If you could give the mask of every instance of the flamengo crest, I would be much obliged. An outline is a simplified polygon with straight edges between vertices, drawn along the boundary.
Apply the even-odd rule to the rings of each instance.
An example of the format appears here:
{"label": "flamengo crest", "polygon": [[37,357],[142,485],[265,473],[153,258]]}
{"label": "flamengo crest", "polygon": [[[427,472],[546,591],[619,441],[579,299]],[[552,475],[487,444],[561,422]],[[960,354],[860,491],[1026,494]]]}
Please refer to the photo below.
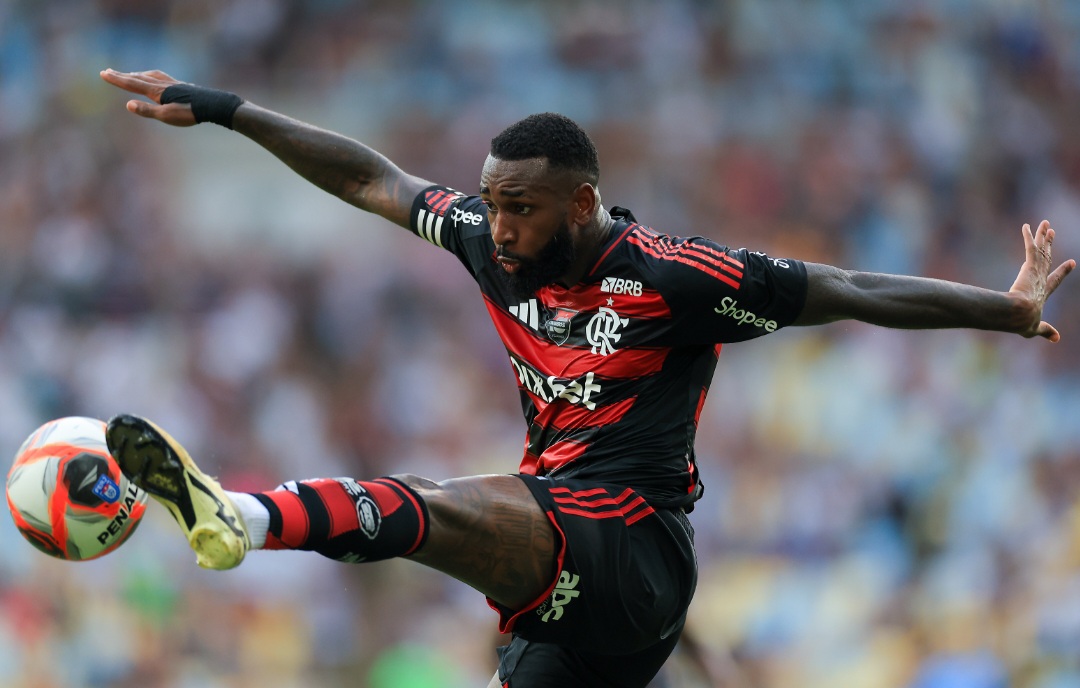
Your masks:
{"label": "flamengo crest", "polygon": [[629,323],[629,319],[621,317],[612,309],[605,307],[600,307],[598,312],[591,319],[586,328],[587,341],[592,345],[591,353],[606,356],[614,352],[616,343],[621,339],[621,334],[617,331]]}

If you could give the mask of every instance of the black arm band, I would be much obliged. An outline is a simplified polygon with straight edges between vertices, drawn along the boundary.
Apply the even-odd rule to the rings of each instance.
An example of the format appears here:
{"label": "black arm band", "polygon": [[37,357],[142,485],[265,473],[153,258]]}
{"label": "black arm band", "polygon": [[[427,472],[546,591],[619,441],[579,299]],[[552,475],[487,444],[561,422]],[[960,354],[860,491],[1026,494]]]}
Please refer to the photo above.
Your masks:
{"label": "black arm band", "polygon": [[169,86],[161,94],[160,103],[164,105],[172,102],[190,104],[197,123],[210,122],[232,129],[232,122],[234,113],[244,101],[241,97],[230,92],[207,88],[187,83]]}

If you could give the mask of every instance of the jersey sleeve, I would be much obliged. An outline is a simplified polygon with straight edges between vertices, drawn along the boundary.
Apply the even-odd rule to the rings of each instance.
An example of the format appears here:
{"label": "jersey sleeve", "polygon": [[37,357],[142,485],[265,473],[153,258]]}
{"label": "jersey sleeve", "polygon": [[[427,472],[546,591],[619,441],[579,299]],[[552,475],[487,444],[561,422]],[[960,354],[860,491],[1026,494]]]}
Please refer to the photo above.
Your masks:
{"label": "jersey sleeve", "polygon": [[410,215],[410,230],[419,237],[438,247],[449,251],[455,255],[470,272],[474,276],[490,258],[494,249],[485,207],[478,196],[468,196],[446,186],[431,186],[420,192],[414,201]]}
{"label": "jersey sleeve", "polygon": [[677,240],[681,245],[673,253],[679,257],[679,261],[664,261],[670,267],[667,282],[671,283],[675,291],[671,299],[677,309],[675,321],[679,340],[690,343],[727,343],[747,340],[771,333],[791,324],[803,309],[807,291],[806,269],[802,261],[786,258],[773,258],[763,253],[724,247],[704,237]]}

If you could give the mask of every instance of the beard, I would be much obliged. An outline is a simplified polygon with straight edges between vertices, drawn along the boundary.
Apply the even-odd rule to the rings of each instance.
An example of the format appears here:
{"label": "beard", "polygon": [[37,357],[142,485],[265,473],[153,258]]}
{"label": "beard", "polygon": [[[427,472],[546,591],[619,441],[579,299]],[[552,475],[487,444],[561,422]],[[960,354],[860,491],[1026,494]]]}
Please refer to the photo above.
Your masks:
{"label": "beard", "polygon": [[541,250],[536,258],[527,258],[500,250],[500,254],[520,261],[519,269],[512,275],[499,268],[497,272],[504,283],[517,299],[526,300],[534,295],[537,290],[554,282],[561,276],[567,273],[574,262],[576,255],[567,220],[563,218],[559,228],[551,239]]}

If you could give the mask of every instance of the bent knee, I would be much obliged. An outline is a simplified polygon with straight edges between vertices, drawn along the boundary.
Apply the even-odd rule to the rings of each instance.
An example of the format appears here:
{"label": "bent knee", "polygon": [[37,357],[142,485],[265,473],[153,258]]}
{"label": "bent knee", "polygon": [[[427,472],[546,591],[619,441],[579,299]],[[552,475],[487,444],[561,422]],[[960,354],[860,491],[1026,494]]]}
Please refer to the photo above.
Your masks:
{"label": "bent knee", "polygon": [[460,526],[474,519],[477,515],[479,505],[463,496],[456,487],[447,487],[455,481],[438,482],[413,474],[397,474],[389,477],[402,483],[411,489],[424,504],[431,520],[437,530],[449,526]]}
{"label": "bent knee", "polygon": [[437,522],[443,519],[448,509],[452,509],[454,500],[446,491],[441,483],[413,474],[395,474],[387,477],[403,484],[412,490],[415,495],[423,502],[431,518]]}
{"label": "bent knee", "polygon": [[466,527],[477,519],[484,509],[480,500],[471,499],[461,490],[460,479],[437,482],[411,473],[388,476],[410,487],[424,503],[433,524],[437,530],[448,527]]}
{"label": "bent knee", "polygon": [[526,507],[535,505],[539,508],[525,484],[515,476],[503,474],[489,475],[481,475],[449,479],[438,482],[412,474],[396,474],[389,477],[405,484],[426,499],[445,500],[453,504],[470,503],[516,503]]}
{"label": "bent knee", "polygon": [[387,477],[403,483],[421,495],[425,492],[432,490],[438,490],[441,484],[426,478],[412,474],[394,474]]}
{"label": "bent knee", "polygon": [[525,484],[513,475],[484,475],[450,479],[439,482],[411,474],[390,476],[411,488],[425,503],[434,526],[458,530],[491,530],[502,515],[512,515],[512,520],[523,519],[540,519],[547,526],[546,518]]}

